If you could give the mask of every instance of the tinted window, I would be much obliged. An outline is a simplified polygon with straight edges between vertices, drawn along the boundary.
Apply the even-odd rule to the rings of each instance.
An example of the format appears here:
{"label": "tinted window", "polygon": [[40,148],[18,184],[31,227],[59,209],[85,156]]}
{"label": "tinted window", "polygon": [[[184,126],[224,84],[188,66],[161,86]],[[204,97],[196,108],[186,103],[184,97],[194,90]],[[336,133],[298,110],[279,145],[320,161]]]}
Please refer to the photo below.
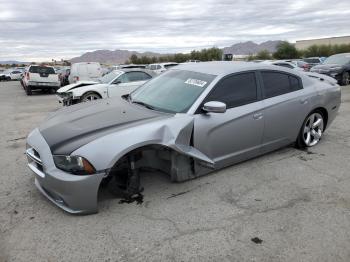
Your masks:
{"label": "tinted window", "polygon": [[264,92],[265,98],[268,98],[284,94],[295,91],[301,89],[301,86],[298,78],[286,74],[275,72],[261,72],[264,85]]}
{"label": "tinted window", "polygon": [[119,80],[123,83],[125,83],[137,81],[144,81],[149,79],[152,78],[151,76],[143,72],[139,72],[135,71],[137,72],[131,72],[125,73],[125,74],[121,76]]}
{"label": "tinted window", "polygon": [[36,66],[31,66],[29,70],[30,73],[48,74],[55,74],[55,72],[53,68],[52,67]]}
{"label": "tinted window", "polygon": [[227,77],[220,81],[216,86],[213,91],[205,101],[218,101],[226,103],[228,109],[230,108],[247,104],[252,102],[257,101],[257,87],[256,82],[255,73],[245,73],[237,75]]}

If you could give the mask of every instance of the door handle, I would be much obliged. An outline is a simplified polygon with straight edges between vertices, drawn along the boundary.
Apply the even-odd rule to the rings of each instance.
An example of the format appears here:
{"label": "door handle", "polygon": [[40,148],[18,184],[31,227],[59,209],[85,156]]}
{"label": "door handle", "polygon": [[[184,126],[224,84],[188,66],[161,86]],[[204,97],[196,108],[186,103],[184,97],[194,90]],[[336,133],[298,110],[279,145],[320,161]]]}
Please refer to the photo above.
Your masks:
{"label": "door handle", "polygon": [[308,99],[301,99],[300,101],[301,105],[302,103],[303,105],[308,103]]}
{"label": "door handle", "polygon": [[255,120],[259,120],[263,118],[263,114],[261,113],[255,113],[253,116],[253,117]]}

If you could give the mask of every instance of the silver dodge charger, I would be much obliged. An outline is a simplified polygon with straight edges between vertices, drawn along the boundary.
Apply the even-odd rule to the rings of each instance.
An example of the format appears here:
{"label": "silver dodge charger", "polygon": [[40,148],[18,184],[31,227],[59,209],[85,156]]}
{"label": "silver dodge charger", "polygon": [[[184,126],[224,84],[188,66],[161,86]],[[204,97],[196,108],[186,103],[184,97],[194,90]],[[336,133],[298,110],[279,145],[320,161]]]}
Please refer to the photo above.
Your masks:
{"label": "silver dodge charger", "polygon": [[141,193],[142,187],[140,177],[144,168],[161,171],[168,175],[172,181],[183,181],[195,178],[236,163],[294,143],[298,147],[312,147],[319,143],[324,132],[334,119],[340,106],[341,92],[339,85],[316,74],[311,75],[276,66],[245,62],[209,62],[205,63],[184,64],[168,71],[146,83],[128,95],[94,102],[84,103],[61,109],[53,113],[37,128],[30,133],[27,140],[28,167],[34,172],[36,186],[49,200],[69,213],[84,214],[97,212],[97,198],[100,187],[105,186],[114,193],[127,199],[131,199]]}

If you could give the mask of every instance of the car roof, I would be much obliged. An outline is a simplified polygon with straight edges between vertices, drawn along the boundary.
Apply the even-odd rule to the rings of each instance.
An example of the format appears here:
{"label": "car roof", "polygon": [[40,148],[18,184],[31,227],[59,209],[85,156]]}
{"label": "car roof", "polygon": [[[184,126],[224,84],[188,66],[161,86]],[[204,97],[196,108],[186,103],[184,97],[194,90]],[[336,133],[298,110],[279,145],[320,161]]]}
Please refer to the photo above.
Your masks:
{"label": "car roof", "polygon": [[239,61],[216,61],[214,62],[206,62],[185,64],[181,64],[169,70],[185,70],[197,72],[207,74],[222,76],[243,71],[256,70],[262,70],[266,69],[283,72],[288,72],[286,73],[297,75],[303,77],[298,71],[291,69],[275,65],[268,63],[243,62]]}

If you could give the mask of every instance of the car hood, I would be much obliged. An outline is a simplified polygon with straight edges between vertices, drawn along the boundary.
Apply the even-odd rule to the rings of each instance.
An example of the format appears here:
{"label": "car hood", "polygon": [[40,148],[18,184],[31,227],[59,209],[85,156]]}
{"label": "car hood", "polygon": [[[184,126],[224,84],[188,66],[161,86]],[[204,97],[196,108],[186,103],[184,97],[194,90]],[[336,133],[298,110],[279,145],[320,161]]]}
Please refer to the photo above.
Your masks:
{"label": "car hood", "polygon": [[122,98],[116,97],[114,98],[101,100],[94,102],[83,103],[61,109],[52,114],[39,126],[39,130],[51,149],[52,154],[61,155],[68,155],[80,147],[100,137],[119,130],[132,127],[160,119],[172,117],[173,115],[150,110],[138,105],[132,104]]}
{"label": "car hood", "polygon": [[95,81],[78,81],[78,82],[64,86],[57,90],[58,93],[63,93],[76,88],[83,86],[97,84],[99,83]]}
{"label": "car hood", "polygon": [[331,70],[335,68],[342,67],[341,65],[337,64],[319,64],[321,65],[317,65],[313,67],[312,66],[312,70],[321,70],[319,69],[324,70]]}

